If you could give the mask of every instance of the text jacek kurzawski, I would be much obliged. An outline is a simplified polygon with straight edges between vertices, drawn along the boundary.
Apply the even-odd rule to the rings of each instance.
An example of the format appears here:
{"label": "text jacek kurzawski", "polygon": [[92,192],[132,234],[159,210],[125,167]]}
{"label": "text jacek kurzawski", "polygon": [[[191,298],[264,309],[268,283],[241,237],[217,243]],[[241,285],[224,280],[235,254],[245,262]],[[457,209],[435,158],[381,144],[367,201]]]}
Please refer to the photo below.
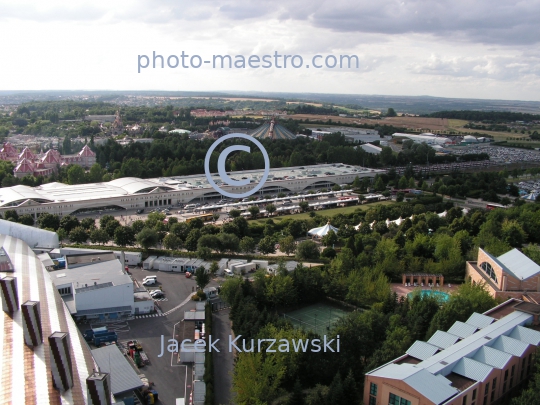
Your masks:
{"label": "text jacek kurzawski", "polygon": [[[319,339],[255,339],[241,340],[242,335],[239,335],[234,338],[229,335],[227,348],[229,352],[235,351],[240,353],[245,352],[264,352],[268,353],[281,352],[311,352],[315,353],[320,352],[340,352],[340,344],[339,335],[334,339],[328,339],[326,335]],[[173,339],[167,340],[167,345],[165,348],[165,338],[161,334],[161,353],[157,357],[162,357],[165,351],[173,353],[184,352],[205,352],[208,345],[208,352],[220,352],[216,346],[220,339],[213,340],[211,334],[208,338],[208,342],[201,339],[194,341],[187,339],[180,341]],[[332,346],[335,341],[335,348]]]}

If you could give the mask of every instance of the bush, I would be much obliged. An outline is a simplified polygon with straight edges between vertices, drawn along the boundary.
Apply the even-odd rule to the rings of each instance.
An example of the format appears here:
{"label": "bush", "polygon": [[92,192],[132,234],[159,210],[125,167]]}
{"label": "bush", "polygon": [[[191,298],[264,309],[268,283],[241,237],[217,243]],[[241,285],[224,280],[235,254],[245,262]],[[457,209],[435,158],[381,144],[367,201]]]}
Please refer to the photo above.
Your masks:
{"label": "bush", "polygon": [[198,290],[192,297],[191,299],[195,301],[203,301],[207,299],[206,295],[203,290]]}

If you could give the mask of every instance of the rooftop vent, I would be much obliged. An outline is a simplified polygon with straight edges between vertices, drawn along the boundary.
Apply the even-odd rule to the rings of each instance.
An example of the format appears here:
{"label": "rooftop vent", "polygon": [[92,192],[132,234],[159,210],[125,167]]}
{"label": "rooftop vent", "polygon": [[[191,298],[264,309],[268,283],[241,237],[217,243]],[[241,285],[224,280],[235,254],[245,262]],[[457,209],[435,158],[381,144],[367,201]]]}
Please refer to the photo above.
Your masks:
{"label": "rooftop vent", "polygon": [[440,361],[440,364],[444,365],[448,365],[449,364],[445,361]]}

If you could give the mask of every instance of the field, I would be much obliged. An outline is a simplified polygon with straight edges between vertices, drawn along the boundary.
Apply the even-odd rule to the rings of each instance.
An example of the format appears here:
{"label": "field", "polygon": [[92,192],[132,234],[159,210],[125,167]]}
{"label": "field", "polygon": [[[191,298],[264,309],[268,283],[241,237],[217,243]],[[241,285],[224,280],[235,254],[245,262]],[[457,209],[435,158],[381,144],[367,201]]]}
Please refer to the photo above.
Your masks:
{"label": "field", "polygon": [[284,318],[292,323],[297,328],[305,329],[307,331],[311,331],[320,335],[321,336],[328,334],[329,331],[340,318],[346,315],[346,312],[325,303],[319,303],[284,314]]}
{"label": "field", "polygon": [[392,125],[392,126],[409,128],[415,130],[420,130],[443,131],[448,129],[448,120],[439,118],[413,117],[393,117],[380,119],[358,118],[341,117],[328,115],[302,114],[296,114],[286,117],[288,118],[315,121],[325,121],[331,119],[333,123],[359,124],[380,125]]}
{"label": "field", "polygon": [[[493,137],[495,141],[506,141],[508,137],[521,139],[508,141],[535,147],[529,140],[528,134],[470,129],[463,127],[469,122],[465,120],[422,117],[397,117],[383,118],[379,120],[363,118],[358,118],[340,117],[328,115],[302,114],[289,115],[288,118],[315,121],[326,121],[331,119],[334,126],[340,124],[358,124],[381,125],[389,125],[406,128],[411,131],[422,132],[430,132],[444,134],[452,132],[466,135],[475,133],[489,135]],[[325,126],[316,125],[321,128]],[[302,126],[308,126],[306,123]],[[533,130],[538,128],[530,128]]]}
{"label": "field", "polygon": [[[338,208],[327,209],[327,210],[316,211],[317,214],[331,217],[338,214],[349,214],[354,212],[357,210],[366,210],[376,205],[388,205],[393,203],[390,201],[384,201],[380,202]],[[309,213],[304,213],[295,214],[272,217],[272,219],[276,222],[282,221],[288,219],[302,220],[310,218]],[[257,222],[263,224],[266,222],[267,218],[255,220]]]}

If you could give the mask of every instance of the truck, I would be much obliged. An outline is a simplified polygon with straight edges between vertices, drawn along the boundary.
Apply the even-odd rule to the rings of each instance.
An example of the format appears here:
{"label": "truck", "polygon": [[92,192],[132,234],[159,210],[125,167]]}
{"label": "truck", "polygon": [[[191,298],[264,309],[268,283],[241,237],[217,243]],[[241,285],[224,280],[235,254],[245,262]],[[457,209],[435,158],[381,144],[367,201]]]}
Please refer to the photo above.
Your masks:
{"label": "truck", "polygon": [[97,335],[94,335],[94,337],[93,342],[96,347],[98,347],[103,343],[112,342],[116,342],[118,339],[116,332],[108,332],[106,333],[101,334]]}
{"label": "truck", "polygon": [[95,334],[106,333],[108,332],[108,330],[106,326],[103,327],[95,328],[87,330],[84,332],[83,336],[87,342],[93,341]]}

